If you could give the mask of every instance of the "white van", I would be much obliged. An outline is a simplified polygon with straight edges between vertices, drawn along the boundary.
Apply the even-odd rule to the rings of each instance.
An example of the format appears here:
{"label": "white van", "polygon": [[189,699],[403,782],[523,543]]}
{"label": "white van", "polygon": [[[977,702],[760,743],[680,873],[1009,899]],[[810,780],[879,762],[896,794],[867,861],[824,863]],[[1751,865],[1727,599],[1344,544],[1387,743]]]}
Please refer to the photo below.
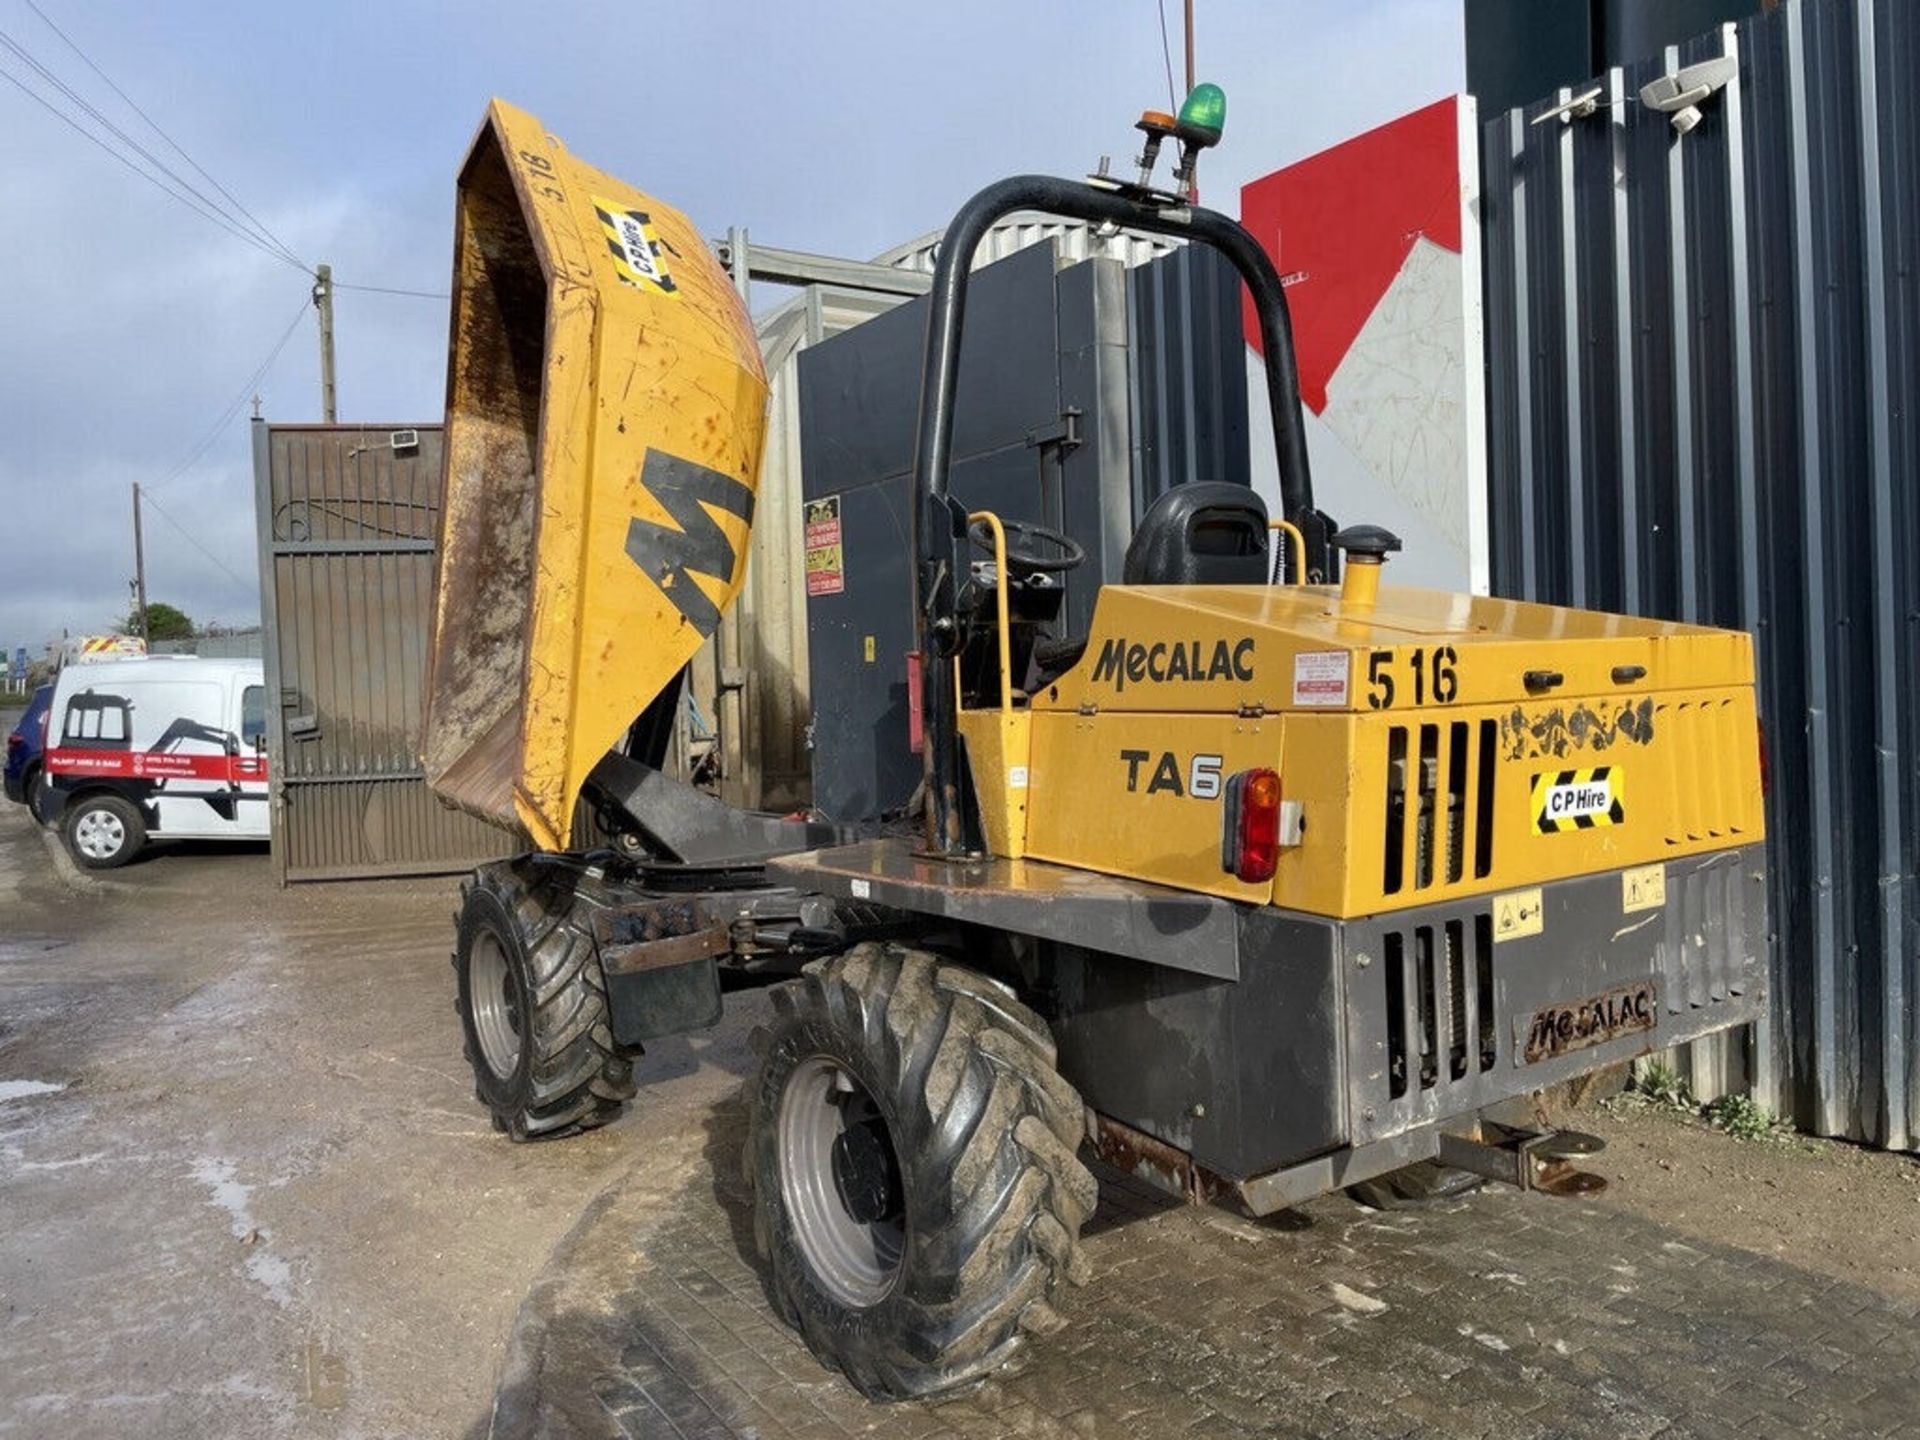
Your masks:
{"label": "white van", "polygon": [[66,665],[58,676],[48,718],[44,767],[47,815],[58,818],[68,849],[79,865],[100,870],[125,864],[152,838],[267,840],[269,835],[264,676],[261,660],[161,656]]}

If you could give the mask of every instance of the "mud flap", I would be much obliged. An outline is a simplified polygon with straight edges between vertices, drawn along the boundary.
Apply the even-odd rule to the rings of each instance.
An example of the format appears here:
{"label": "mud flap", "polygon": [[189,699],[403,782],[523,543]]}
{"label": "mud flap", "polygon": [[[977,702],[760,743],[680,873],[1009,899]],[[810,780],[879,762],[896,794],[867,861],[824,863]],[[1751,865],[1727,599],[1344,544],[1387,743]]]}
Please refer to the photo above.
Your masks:
{"label": "mud flap", "polygon": [[594,928],[606,985],[609,1014],[615,1040],[624,1047],[711,1027],[720,1019],[723,1006],[717,959],[732,948],[727,925],[714,923],[699,900],[677,898],[602,911],[595,917]]}

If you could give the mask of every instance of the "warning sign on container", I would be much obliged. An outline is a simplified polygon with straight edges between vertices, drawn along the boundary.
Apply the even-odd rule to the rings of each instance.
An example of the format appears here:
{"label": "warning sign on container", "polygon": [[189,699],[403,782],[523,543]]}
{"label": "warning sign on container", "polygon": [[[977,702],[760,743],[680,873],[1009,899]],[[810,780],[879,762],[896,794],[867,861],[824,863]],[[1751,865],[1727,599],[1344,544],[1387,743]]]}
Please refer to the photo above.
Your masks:
{"label": "warning sign on container", "polygon": [[844,561],[839,496],[806,502],[804,509],[804,561],[807,593],[810,597],[842,593],[844,589]]}

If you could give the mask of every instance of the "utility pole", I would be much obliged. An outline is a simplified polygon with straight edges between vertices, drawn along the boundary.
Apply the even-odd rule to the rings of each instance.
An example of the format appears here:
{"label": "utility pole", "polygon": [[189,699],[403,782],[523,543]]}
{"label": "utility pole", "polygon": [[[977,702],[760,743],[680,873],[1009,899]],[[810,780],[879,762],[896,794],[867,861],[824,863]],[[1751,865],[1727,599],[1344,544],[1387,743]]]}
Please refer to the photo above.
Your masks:
{"label": "utility pole", "polygon": [[312,296],[318,315],[320,353],[322,418],[324,423],[335,423],[337,419],[334,346],[333,284],[330,265],[323,263],[316,266]]}
{"label": "utility pole", "polygon": [[149,642],[149,631],[142,533],[140,490],[138,482],[132,483],[134,548],[135,552],[135,591],[140,633],[143,643]]}

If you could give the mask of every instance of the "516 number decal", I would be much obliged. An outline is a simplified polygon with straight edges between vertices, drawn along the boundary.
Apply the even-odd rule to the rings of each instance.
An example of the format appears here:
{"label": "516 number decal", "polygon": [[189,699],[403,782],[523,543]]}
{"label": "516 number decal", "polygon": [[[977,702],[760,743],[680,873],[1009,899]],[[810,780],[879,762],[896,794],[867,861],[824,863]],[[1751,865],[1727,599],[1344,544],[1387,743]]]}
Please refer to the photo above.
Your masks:
{"label": "516 number decal", "polygon": [[1406,652],[1404,671],[1400,678],[1407,687],[1404,691],[1396,684],[1396,651],[1383,649],[1370,652],[1368,659],[1368,705],[1375,710],[1395,708],[1396,704],[1451,704],[1458,694],[1457,651],[1449,645],[1429,649],[1422,647]]}

